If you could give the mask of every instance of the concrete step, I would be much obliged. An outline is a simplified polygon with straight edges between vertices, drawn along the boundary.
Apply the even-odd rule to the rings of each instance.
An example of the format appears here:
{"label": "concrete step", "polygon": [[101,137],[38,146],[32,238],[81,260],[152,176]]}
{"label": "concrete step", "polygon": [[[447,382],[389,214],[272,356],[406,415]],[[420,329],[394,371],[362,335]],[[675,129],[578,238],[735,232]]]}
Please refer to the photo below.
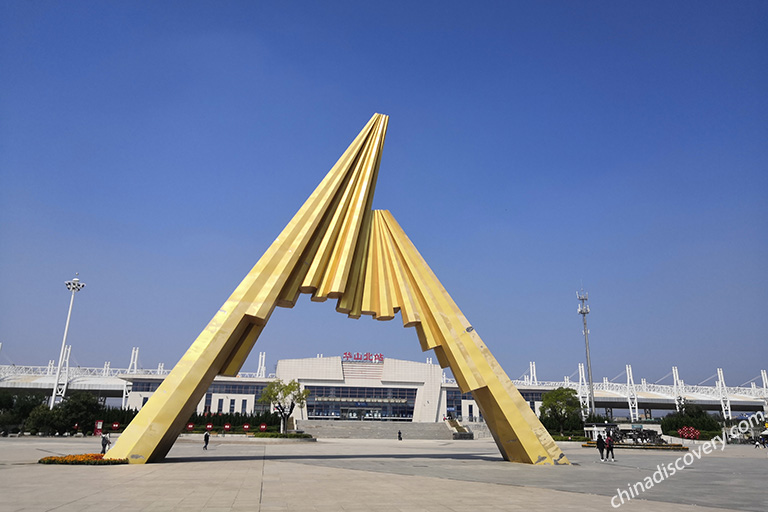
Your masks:
{"label": "concrete step", "polygon": [[296,428],[310,434],[317,438],[377,439],[397,439],[398,431],[402,432],[403,439],[424,439],[447,440],[452,439],[452,430],[444,423],[423,423],[376,421],[348,420],[298,420]]}
{"label": "concrete step", "polygon": [[462,422],[462,425],[474,434],[474,439],[492,438],[492,435],[486,423],[484,422]]}

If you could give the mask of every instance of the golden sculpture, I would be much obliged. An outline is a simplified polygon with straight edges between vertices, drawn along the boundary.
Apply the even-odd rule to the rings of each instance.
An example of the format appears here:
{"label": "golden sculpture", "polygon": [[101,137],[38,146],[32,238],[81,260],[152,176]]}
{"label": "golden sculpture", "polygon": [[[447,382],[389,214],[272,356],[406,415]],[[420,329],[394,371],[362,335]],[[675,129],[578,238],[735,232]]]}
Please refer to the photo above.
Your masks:
{"label": "golden sculpture", "polygon": [[354,319],[367,314],[378,320],[391,320],[399,310],[405,327],[415,327],[423,350],[433,349],[442,368],[450,367],[462,392],[471,391],[505,460],[537,464],[569,464],[565,457],[389,211],[371,210],[371,206],[388,122],[386,115],[375,114],[258,262],[232,294],[108,452],[106,458],[127,458],[133,463],[153,462],[164,458],[216,375],[236,376],[276,306],[293,307],[300,293],[312,293],[311,301],[337,300],[336,310]]}

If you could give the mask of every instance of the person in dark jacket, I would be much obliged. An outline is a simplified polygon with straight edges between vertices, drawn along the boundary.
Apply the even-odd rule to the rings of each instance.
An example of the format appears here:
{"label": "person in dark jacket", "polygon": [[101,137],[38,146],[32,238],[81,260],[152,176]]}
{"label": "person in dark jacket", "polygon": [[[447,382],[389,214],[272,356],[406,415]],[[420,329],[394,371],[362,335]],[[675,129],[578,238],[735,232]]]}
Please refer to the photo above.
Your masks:
{"label": "person in dark jacket", "polygon": [[600,456],[600,460],[604,462],[605,461],[604,456],[605,442],[602,437],[599,433],[597,439],[596,443]]}
{"label": "person in dark jacket", "polygon": [[108,432],[102,434],[101,445],[102,443],[102,449],[101,454],[105,454],[111,444],[109,433]]}
{"label": "person in dark jacket", "polygon": [[208,431],[207,430],[204,434],[204,445],[203,450],[207,450],[208,448],[209,441],[210,437],[210,435]]}

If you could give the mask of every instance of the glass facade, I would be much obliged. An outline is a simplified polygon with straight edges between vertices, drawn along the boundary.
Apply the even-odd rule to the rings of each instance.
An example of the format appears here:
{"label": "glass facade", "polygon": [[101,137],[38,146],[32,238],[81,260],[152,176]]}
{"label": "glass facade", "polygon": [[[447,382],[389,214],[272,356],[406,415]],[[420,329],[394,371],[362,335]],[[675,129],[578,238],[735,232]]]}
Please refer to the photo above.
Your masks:
{"label": "glass facade", "polygon": [[[462,406],[462,400],[474,400],[471,392],[462,394],[460,390],[456,389],[446,389],[446,410],[448,418],[458,419],[463,417]],[[471,413],[468,411],[464,411],[468,415]]]}
{"label": "glass facade", "polygon": [[131,390],[135,392],[152,392],[156,391],[161,382],[155,381],[146,381],[134,380],[132,384]]}
{"label": "glass facade", "polygon": [[222,394],[241,394],[254,395],[258,398],[263,390],[266,386],[266,384],[244,384],[224,382],[214,382],[209,388],[208,392]]}
{"label": "glass facade", "polygon": [[417,390],[413,388],[386,388],[315,386],[306,386],[310,393],[307,399],[307,414],[309,419],[334,419],[388,421],[412,421]]}
{"label": "glass facade", "polygon": [[[270,407],[269,404],[262,404],[258,402],[262,392],[267,384],[246,384],[230,382],[214,382],[206,392],[203,413],[209,413],[213,412],[223,413],[225,406],[223,399],[219,399],[217,409],[212,411],[213,394],[242,395],[249,395],[254,397],[254,408],[253,412],[260,412],[269,411]],[[155,392],[161,383],[161,381],[153,380],[134,380],[132,383],[132,392]],[[229,412],[232,413],[236,411],[236,399],[230,399],[229,406]],[[246,399],[242,399],[240,412],[244,414],[248,413]],[[146,396],[143,402],[146,403]]]}
{"label": "glass facade", "polygon": [[[227,394],[241,394],[254,395],[258,398],[263,390],[266,386],[265,384],[255,384],[223,383],[214,382],[208,389],[208,393]],[[143,392],[152,392],[156,391],[161,382],[159,381],[150,381],[134,380],[132,384],[132,391]]]}
{"label": "glass facade", "polygon": [[[417,391],[417,387],[366,387],[344,386],[316,386],[308,385],[304,388],[310,391],[306,405],[306,418],[311,419],[329,419],[391,421],[413,421]],[[201,413],[212,413],[239,412],[244,414],[270,411],[270,405],[257,402],[267,383],[234,382],[215,382],[210,386],[205,395]],[[459,389],[450,387],[441,389],[445,394],[445,417],[463,420],[482,420],[479,408],[475,405],[472,393],[462,393]],[[132,391],[149,393],[156,391],[162,381],[137,379],[132,384]],[[532,390],[521,390],[521,394],[534,411],[536,402],[540,402],[544,391]],[[249,410],[248,403],[252,404],[253,410]]]}
{"label": "glass facade", "polygon": [[533,403],[536,401],[541,402],[542,400],[542,395],[547,391],[521,391],[523,398],[530,404],[532,408],[534,407]]}
{"label": "glass facade", "polygon": [[[474,400],[472,393],[462,393],[457,389],[446,389],[446,409],[448,418],[461,419],[466,419],[470,417],[482,417],[479,408],[473,407],[472,410],[462,411],[462,400]],[[521,394],[525,400],[529,403],[531,409],[535,411],[535,401],[542,401],[542,394],[546,391],[522,391]]]}

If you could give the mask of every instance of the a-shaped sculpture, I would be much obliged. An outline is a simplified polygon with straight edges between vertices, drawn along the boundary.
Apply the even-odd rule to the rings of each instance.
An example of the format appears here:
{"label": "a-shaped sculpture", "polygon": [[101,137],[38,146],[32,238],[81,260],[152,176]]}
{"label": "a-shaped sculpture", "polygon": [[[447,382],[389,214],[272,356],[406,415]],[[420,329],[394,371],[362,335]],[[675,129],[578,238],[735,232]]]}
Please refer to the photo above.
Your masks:
{"label": "a-shaped sculpture", "polygon": [[415,327],[423,351],[433,349],[441,366],[451,369],[462,392],[471,391],[505,460],[529,463],[569,464],[565,457],[389,211],[372,211],[371,207],[388,121],[385,115],[375,114],[281,233],[217,313],[109,451],[106,458],[127,458],[134,463],[152,462],[164,458],[216,375],[234,376],[238,373],[276,306],[293,307],[300,293],[312,293],[312,301],[338,300],[336,310],[353,318],[368,314],[379,320],[391,320],[399,310],[405,327]]}

